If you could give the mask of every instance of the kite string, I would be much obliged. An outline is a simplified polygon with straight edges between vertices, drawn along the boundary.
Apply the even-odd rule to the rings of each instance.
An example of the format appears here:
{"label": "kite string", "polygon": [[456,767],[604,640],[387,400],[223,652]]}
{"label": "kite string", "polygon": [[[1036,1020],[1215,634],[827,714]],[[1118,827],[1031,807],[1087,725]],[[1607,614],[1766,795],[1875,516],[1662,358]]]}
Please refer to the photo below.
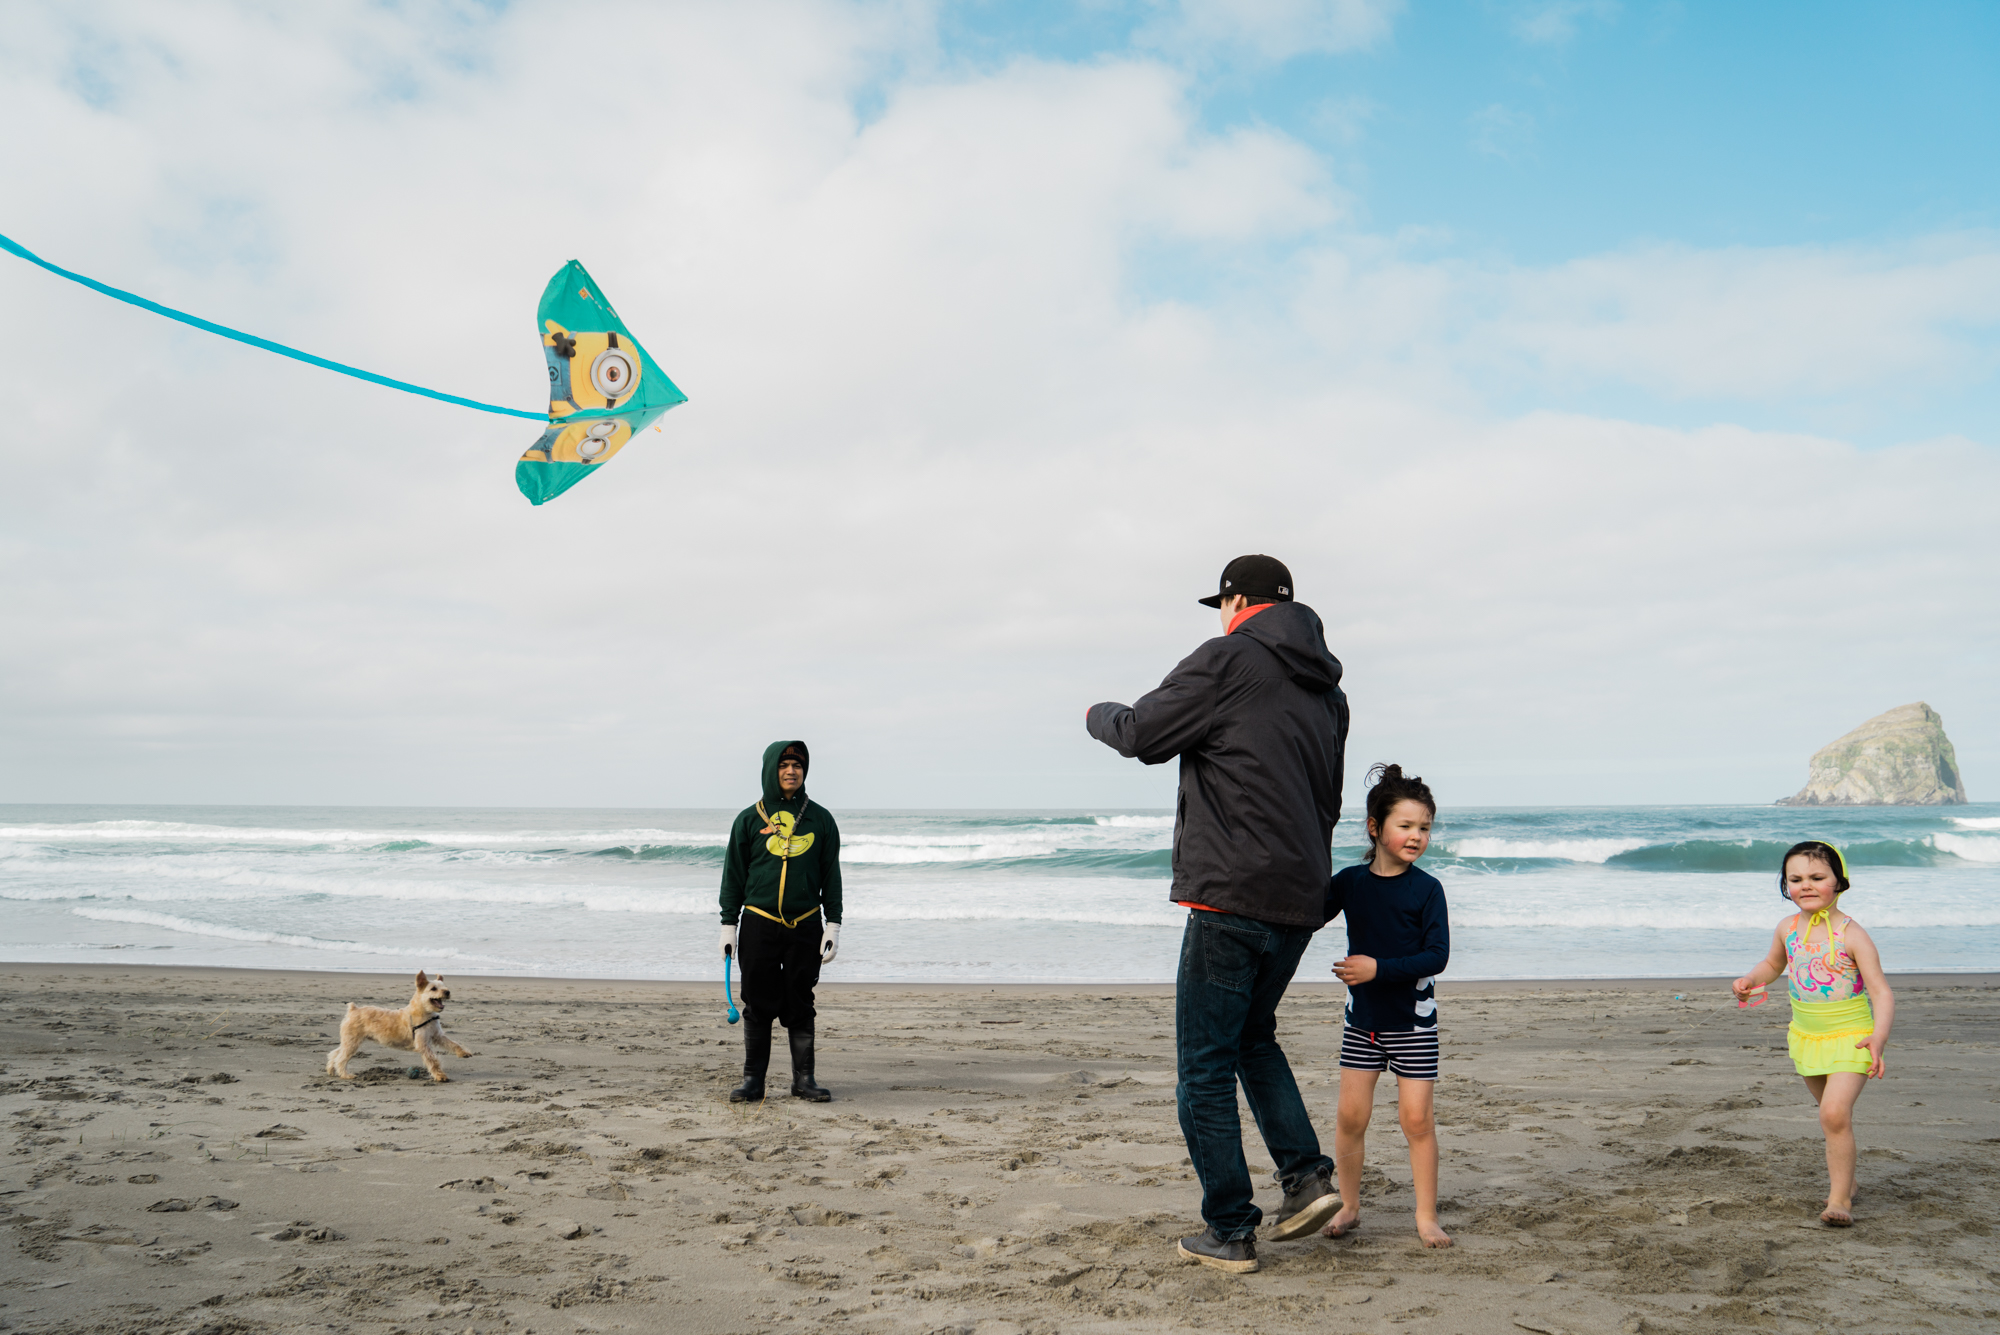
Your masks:
{"label": "kite string", "polygon": [[333,361],[170,308],[52,264],[1,234],[0,248],[57,275],[124,302],[211,333],[330,370],[395,389],[486,412],[547,422],[548,413],[511,409],[445,393],[386,377]]}

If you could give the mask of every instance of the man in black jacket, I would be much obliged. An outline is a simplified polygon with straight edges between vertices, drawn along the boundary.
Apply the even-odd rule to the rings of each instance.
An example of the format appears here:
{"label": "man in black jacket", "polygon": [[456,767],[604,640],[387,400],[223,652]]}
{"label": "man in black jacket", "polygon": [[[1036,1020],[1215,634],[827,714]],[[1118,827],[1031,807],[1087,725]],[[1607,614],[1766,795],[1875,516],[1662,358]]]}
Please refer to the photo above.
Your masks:
{"label": "man in black jacket", "polygon": [[1239,1080],[1286,1192],[1270,1236],[1281,1241],[1310,1233],[1339,1207],[1330,1179],[1334,1165],[1321,1151],[1286,1057],[1275,1038],[1275,1010],[1313,933],[1322,925],[1333,827],[1338,820],[1349,715],[1338,661],[1328,650],[1318,615],[1293,599],[1291,573],[1275,558],[1253,554],[1228,563],[1215,596],[1198,600],[1221,611],[1224,634],[1203,644],[1135,705],[1097,704],[1086,715],[1090,735],[1149,766],[1180,757],[1180,788],[1174,833],[1172,899],[1189,909],[1177,978],[1177,1109],[1192,1163],[1203,1187],[1204,1234],[1180,1240],[1180,1255],[1237,1274],[1256,1270],[1254,1230],[1261,1221],[1242,1148],[1235,1089]]}

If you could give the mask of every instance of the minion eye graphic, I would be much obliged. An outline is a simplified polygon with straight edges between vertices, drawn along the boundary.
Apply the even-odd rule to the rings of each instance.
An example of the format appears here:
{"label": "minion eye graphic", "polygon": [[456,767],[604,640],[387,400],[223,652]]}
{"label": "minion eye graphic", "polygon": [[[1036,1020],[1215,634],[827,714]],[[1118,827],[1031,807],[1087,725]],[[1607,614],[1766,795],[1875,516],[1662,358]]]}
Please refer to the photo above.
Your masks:
{"label": "minion eye graphic", "polygon": [[592,386],[609,401],[633,394],[640,378],[639,367],[630,354],[613,345],[600,353],[592,360],[590,375]]}
{"label": "minion eye graphic", "polygon": [[550,383],[548,419],[541,436],[516,463],[515,482],[524,496],[536,506],[549,501],[611,461],[662,413],[687,398],[658,365],[648,366],[648,352],[629,332],[579,262],[571,261],[549,281],[536,312],[539,340],[545,355]]}
{"label": "minion eye graphic", "polygon": [[602,455],[609,446],[611,437],[615,434],[618,424],[615,420],[606,420],[593,423],[582,438],[577,442],[576,451],[580,461],[589,462]]}

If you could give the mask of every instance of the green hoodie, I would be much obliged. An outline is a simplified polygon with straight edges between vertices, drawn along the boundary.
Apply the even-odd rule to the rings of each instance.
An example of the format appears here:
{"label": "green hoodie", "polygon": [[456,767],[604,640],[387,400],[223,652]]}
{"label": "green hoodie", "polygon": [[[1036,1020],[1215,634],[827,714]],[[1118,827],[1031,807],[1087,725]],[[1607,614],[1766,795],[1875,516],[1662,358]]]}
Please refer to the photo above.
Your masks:
{"label": "green hoodie", "polygon": [[720,893],[721,921],[734,926],[742,912],[749,911],[791,927],[822,911],[826,922],[840,923],[842,908],[838,828],[830,812],[808,800],[803,786],[796,797],[784,800],[777,776],[780,757],[788,747],[797,747],[809,772],[809,752],[802,741],[778,741],[767,746],[762,759],[762,801],[742,812],[733,823],[727,845]]}

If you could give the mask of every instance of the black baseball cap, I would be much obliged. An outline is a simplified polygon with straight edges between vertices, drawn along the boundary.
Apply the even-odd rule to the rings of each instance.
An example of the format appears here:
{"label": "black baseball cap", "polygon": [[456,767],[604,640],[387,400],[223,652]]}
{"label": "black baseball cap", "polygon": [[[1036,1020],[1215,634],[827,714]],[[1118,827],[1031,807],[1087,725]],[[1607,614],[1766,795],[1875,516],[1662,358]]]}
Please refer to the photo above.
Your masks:
{"label": "black baseball cap", "polygon": [[1293,600],[1292,578],[1287,567],[1275,558],[1264,554],[1240,556],[1228,563],[1221,575],[1218,592],[1212,596],[1199,599],[1200,604],[1217,609],[1224,598],[1242,595],[1249,597],[1252,602],[1287,602]]}

